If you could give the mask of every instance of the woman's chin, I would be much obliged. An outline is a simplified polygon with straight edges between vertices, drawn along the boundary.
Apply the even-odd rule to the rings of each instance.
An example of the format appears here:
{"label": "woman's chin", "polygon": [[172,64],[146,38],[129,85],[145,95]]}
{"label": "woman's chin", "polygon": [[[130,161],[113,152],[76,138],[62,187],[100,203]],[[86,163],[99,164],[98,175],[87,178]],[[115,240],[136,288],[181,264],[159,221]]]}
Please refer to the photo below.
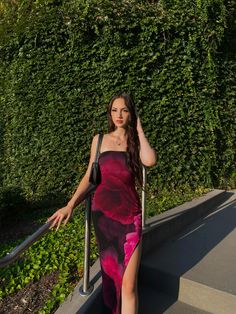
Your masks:
{"label": "woman's chin", "polygon": [[118,128],[126,128],[126,124],[124,123],[120,124],[115,124],[115,127]]}

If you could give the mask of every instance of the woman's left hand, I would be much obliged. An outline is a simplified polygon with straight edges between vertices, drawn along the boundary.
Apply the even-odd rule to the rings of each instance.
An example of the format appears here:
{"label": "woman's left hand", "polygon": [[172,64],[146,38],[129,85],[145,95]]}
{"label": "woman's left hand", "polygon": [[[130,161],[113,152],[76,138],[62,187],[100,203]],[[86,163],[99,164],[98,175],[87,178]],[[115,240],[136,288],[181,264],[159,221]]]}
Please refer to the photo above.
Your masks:
{"label": "woman's left hand", "polygon": [[155,150],[151,147],[146,137],[142,127],[141,121],[139,117],[137,117],[137,130],[139,138],[140,146],[140,157],[141,161],[144,166],[154,166],[156,163],[156,154]]}

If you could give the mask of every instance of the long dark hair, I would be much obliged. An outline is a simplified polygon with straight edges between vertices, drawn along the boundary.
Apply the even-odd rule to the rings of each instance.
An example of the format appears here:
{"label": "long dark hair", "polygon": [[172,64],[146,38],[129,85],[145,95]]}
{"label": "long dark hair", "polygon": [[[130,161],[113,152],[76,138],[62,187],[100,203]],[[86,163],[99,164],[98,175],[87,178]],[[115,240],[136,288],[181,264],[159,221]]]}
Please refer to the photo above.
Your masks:
{"label": "long dark hair", "polygon": [[140,160],[139,155],[140,144],[137,129],[137,120],[136,107],[134,102],[131,96],[124,92],[120,92],[112,97],[109,103],[107,111],[109,127],[109,132],[115,131],[116,127],[112,120],[111,113],[112,105],[115,100],[119,98],[123,98],[126,106],[129,112],[130,116],[129,122],[126,130],[127,134],[127,145],[128,161],[128,165],[130,169],[134,175],[139,184],[142,186],[142,168]]}

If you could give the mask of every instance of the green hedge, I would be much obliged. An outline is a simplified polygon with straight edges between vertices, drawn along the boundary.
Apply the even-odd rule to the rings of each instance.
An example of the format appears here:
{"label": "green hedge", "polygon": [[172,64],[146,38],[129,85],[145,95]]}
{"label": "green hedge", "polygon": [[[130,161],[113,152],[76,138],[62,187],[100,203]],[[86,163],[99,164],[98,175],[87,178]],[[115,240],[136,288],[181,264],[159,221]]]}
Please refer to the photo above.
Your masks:
{"label": "green hedge", "polygon": [[0,10],[3,23],[0,35],[0,51],[1,55],[0,74],[2,96],[0,114],[1,150],[0,180],[3,187],[13,186],[22,189],[27,199],[40,199],[59,191],[68,197],[85,171],[88,162],[90,145],[93,135],[100,130],[106,131],[106,106],[112,94],[124,88],[132,93],[138,105],[141,118],[147,135],[158,154],[158,165],[151,170],[148,177],[154,188],[174,188],[185,185],[195,186],[236,187],[235,146],[236,131],[235,122],[235,56],[231,42],[235,35],[235,1],[214,0],[202,1],[170,1],[166,0],[155,2],[127,0],[118,1],[78,0],[63,1],[57,0],[25,1],[21,0],[15,4],[7,1],[2,3]]}

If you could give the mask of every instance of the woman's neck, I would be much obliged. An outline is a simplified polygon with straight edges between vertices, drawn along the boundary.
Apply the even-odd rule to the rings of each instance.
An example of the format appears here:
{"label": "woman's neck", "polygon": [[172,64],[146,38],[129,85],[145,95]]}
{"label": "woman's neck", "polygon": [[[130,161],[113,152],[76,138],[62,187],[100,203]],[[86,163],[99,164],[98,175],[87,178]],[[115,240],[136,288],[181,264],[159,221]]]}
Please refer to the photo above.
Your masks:
{"label": "woman's neck", "polygon": [[118,128],[114,131],[113,132],[114,136],[121,138],[125,138],[127,133],[126,130],[127,129],[122,128]]}

